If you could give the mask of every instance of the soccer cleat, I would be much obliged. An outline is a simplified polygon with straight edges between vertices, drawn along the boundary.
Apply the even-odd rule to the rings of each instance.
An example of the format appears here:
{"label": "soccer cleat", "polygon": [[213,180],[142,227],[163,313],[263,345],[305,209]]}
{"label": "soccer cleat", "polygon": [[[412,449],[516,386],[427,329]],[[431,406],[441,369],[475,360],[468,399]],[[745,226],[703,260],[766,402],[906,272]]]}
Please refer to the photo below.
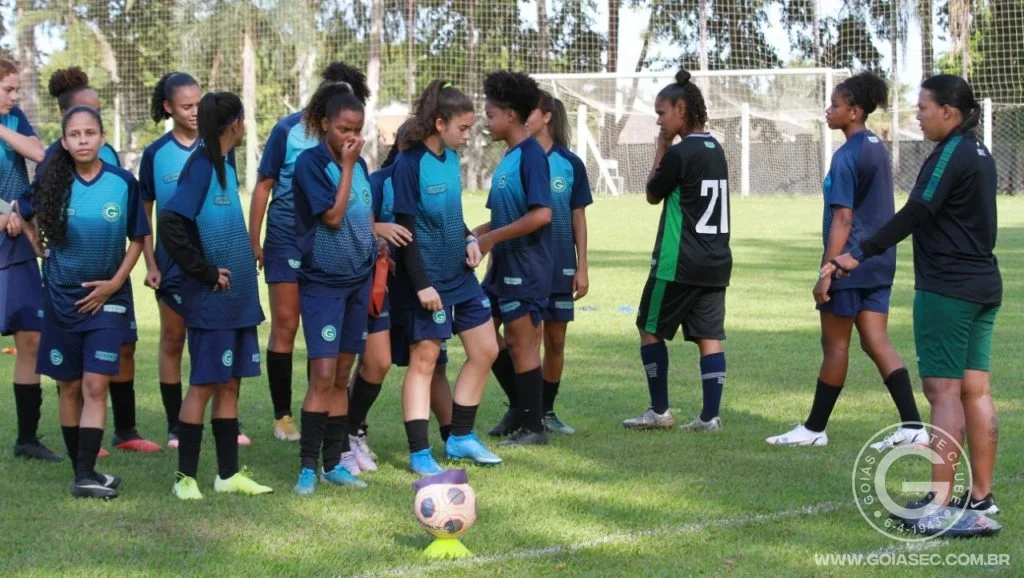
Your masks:
{"label": "soccer cleat", "polygon": [[284,415],[279,419],[274,419],[274,435],[276,439],[283,441],[300,441],[301,435],[296,427],[292,416],[288,415]]}
{"label": "soccer cleat", "polygon": [[128,451],[140,453],[156,453],[160,451],[162,447],[155,443],[145,439],[134,428],[124,432],[115,432],[112,441],[113,447],[124,451]]}
{"label": "soccer cleat", "polygon": [[431,454],[430,447],[410,454],[409,471],[423,477],[437,475],[446,471],[438,465]]}
{"label": "soccer cleat", "polygon": [[373,459],[362,447],[359,442],[359,437],[350,435],[349,438],[351,453],[355,457],[356,464],[361,471],[377,471],[378,467]]}
{"label": "soccer cleat", "polygon": [[116,489],[104,485],[103,481],[90,476],[80,481],[75,481],[71,483],[70,490],[72,496],[78,498],[96,498],[106,500],[114,499],[118,497],[118,493]]}
{"label": "soccer cleat", "polygon": [[451,460],[456,460],[469,459],[479,465],[486,466],[491,466],[500,464],[502,459],[488,450],[478,439],[474,432],[472,432],[464,436],[450,435],[445,446],[446,456]]}
{"label": "soccer cleat", "polygon": [[123,481],[121,477],[115,476],[95,472],[95,479],[101,483],[106,487],[117,490]]}
{"label": "soccer cleat", "polygon": [[297,482],[293,489],[298,494],[304,496],[314,494],[316,487],[316,475],[314,470],[310,468],[302,468]]}
{"label": "soccer cleat", "polygon": [[914,429],[910,428],[900,427],[880,441],[870,445],[871,448],[877,451],[881,451],[904,445],[914,445],[927,446],[929,442],[928,432],[923,428]]}
{"label": "soccer cleat", "polygon": [[[908,510],[922,510],[935,500],[935,492],[929,492],[919,500],[908,503],[905,508]],[[905,518],[896,513],[893,513],[888,517],[893,520],[899,521],[909,526],[912,526],[918,522],[920,518]]]}
{"label": "soccer cleat", "polygon": [[509,438],[497,444],[504,447],[516,446],[547,445],[549,440],[543,431],[539,432],[534,432],[525,428],[521,428]]}
{"label": "soccer cleat", "polygon": [[521,412],[518,408],[508,407],[508,409],[498,424],[488,432],[488,435],[494,437],[502,437],[510,435],[516,432],[520,428],[522,416]]}
{"label": "soccer cleat", "polygon": [[635,418],[626,419],[622,423],[623,427],[630,429],[644,430],[653,429],[669,429],[673,427],[675,423],[675,419],[670,410],[667,410],[661,414],[655,412],[653,408],[647,408],[641,415]]}
{"label": "soccer cleat", "polygon": [[201,500],[203,496],[198,487],[196,479],[179,473],[178,478],[172,489],[172,494],[176,497],[182,500]]}
{"label": "soccer cleat", "polygon": [[958,515],[955,510],[944,508],[936,512],[919,519],[914,526],[914,532],[924,536],[941,536],[949,538],[964,538],[987,537],[995,536],[1001,531],[1002,525],[982,514],[972,511],[968,511]]}
{"label": "soccer cleat", "polygon": [[342,454],[340,464],[343,467],[353,476],[357,476],[361,475],[362,471],[357,462],[354,452],[351,450]]}
{"label": "soccer cleat", "polygon": [[826,432],[814,432],[808,429],[802,424],[798,424],[791,430],[782,434],[766,438],[765,442],[770,445],[800,447],[808,446],[821,447],[828,445],[828,437]]}
{"label": "soccer cleat", "polygon": [[723,430],[723,425],[719,416],[716,416],[710,420],[705,422],[698,415],[694,420],[686,424],[679,426],[679,431],[700,432],[719,432]]}
{"label": "soccer cleat", "polygon": [[320,480],[334,485],[349,486],[359,488],[364,488],[368,487],[367,483],[353,476],[342,464],[339,464],[329,472],[321,471]]}
{"label": "soccer cleat", "polygon": [[355,436],[356,443],[362,452],[373,460],[377,460],[378,457],[368,444],[365,430],[360,430],[357,436]]}
{"label": "soccer cleat", "polygon": [[167,448],[172,449],[178,449],[179,445],[179,439],[175,432],[171,431],[168,434]]}
{"label": "soccer cleat", "polygon": [[240,446],[250,446],[252,443],[251,439],[243,432],[240,430],[237,439],[237,444]]}
{"label": "soccer cleat", "polygon": [[994,515],[1000,513],[1000,510],[994,501],[992,492],[980,500],[975,500],[972,496],[969,490],[962,496],[953,498],[950,503],[950,506],[975,512],[979,514],[988,515]]}
{"label": "soccer cleat", "polygon": [[26,443],[15,443],[13,450],[13,454],[15,458],[21,457],[38,460],[46,462],[61,462],[64,458],[56,454],[42,443],[38,437]]}
{"label": "soccer cleat", "polygon": [[547,432],[570,435],[575,433],[575,429],[562,422],[553,411],[550,411],[545,413],[542,419],[544,427]]}
{"label": "soccer cleat", "polygon": [[238,472],[226,480],[221,479],[219,475],[214,479],[214,490],[219,493],[239,493],[247,495],[256,495],[267,494],[273,492],[272,488],[256,483],[244,470]]}
{"label": "soccer cleat", "polygon": [[97,453],[97,457],[98,459],[105,458],[110,456],[110,452],[104,448],[101,447]]}

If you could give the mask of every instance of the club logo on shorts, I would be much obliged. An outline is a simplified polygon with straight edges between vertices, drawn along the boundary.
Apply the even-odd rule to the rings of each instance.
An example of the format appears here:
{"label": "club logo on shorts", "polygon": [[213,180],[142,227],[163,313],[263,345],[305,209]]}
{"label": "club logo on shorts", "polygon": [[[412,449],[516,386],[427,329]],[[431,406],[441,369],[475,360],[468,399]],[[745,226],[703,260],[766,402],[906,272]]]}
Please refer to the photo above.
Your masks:
{"label": "club logo on shorts", "polygon": [[337,337],[337,329],[332,325],[328,325],[322,328],[321,335],[324,341],[329,342],[334,342]]}
{"label": "club logo on shorts", "polygon": [[251,362],[254,363],[260,363],[261,361],[261,354],[259,353],[253,353],[251,357]]}
{"label": "club logo on shorts", "polygon": [[434,312],[432,316],[433,320],[436,324],[444,324],[447,318],[446,314],[444,310],[440,310]]}
{"label": "club logo on shorts", "polygon": [[221,358],[222,364],[226,367],[231,367],[233,363],[233,352],[229,349],[223,353]]}
{"label": "club logo on shorts", "polygon": [[501,304],[500,309],[502,313],[507,313],[517,310],[521,305],[521,301],[509,301]]}
{"label": "club logo on shorts", "polygon": [[175,302],[179,305],[183,303],[183,300],[180,294],[174,293],[176,294],[172,294],[172,297]]}
{"label": "club logo on shorts", "polygon": [[117,204],[112,202],[104,205],[102,211],[104,219],[109,222],[115,222],[121,217],[121,207]]}
{"label": "club logo on shorts", "polygon": [[565,178],[561,177],[555,177],[551,182],[551,187],[552,191],[558,193],[562,193],[566,191],[567,187],[567,182]]}
{"label": "club logo on shorts", "polygon": [[54,366],[59,366],[63,363],[64,359],[63,355],[59,350],[55,349],[51,349],[49,353],[49,357],[50,363]]}
{"label": "club logo on shorts", "polygon": [[292,258],[288,259],[288,265],[293,269],[297,269],[301,266],[301,261],[297,259],[290,259]]}
{"label": "club logo on shorts", "polygon": [[489,309],[491,307],[491,303],[490,299],[485,297],[481,301],[481,305],[484,307]]}

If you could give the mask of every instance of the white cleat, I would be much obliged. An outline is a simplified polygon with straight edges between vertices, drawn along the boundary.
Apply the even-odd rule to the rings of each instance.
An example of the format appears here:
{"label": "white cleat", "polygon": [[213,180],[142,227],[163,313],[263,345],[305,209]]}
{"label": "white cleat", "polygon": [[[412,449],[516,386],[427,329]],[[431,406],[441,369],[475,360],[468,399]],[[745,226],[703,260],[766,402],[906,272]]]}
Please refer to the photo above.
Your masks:
{"label": "white cleat", "polygon": [[622,426],[628,429],[646,430],[653,429],[668,429],[673,427],[675,423],[675,419],[670,410],[666,410],[663,414],[656,413],[652,408],[648,408],[639,417],[627,419],[622,422]]}
{"label": "white cleat", "polygon": [[929,442],[929,437],[927,431],[923,428],[913,429],[904,427],[900,427],[880,441],[875,443],[871,444],[871,448],[877,451],[882,451],[905,445],[912,445],[927,446]]}
{"label": "white cleat", "polygon": [[377,471],[378,467],[374,460],[366,453],[364,452],[363,447],[359,442],[360,437],[354,436],[349,436],[351,452],[355,459],[358,468],[362,471]]}
{"label": "white cleat", "polygon": [[765,440],[769,445],[783,446],[802,447],[808,446],[821,447],[828,445],[828,437],[826,432],[814,432],[806,428],[803,424],[799,424],[790,431],[780,435],[770,437]]}
{"label": "white cleat", "polygon": [[697,416],[694,420],[686,424],[679,426],[679,430],[683,431],[700,432],[708,431],[709,432],[718,432],[723,430],[723,425],[719,415],[706,422],[702,420]]}
{"label": "white cleat", "polygon": [[351,450],[342,454],[341,462],[341,466],[349,472],[353,476],[357,477],[363,472],[359,466],[354,452]]}

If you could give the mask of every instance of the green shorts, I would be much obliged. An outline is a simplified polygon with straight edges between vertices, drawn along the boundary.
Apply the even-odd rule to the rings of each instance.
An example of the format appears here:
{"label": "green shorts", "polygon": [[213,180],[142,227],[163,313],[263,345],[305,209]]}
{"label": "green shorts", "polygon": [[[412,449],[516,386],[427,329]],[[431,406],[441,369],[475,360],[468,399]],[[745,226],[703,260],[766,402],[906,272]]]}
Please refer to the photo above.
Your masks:
{"label": "green shorts", "polygon": [[941,295],[936,293],[918,290],[915,295],[913,316],[914,322],[914,334],[920,378],[943,378],[962,379],[966,370],[990,371],[992,335],[996,316],[1000,306],[996,304],[980,304]]}

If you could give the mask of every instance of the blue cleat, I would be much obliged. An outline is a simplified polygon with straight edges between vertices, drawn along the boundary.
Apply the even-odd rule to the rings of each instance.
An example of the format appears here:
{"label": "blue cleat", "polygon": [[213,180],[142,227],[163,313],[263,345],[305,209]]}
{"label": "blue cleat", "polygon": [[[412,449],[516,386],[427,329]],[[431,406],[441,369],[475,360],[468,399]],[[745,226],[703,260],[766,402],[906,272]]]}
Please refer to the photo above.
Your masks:
{"label": "blue cleat", "polygon": [[294,491],[298,494],[304,496],[311,495],[315,492],[316,486],[316,475],[314,470],[309,468],[301,468],[297,483],[294,487]]}
{"label": "blue cleat", "polygon": [[367,483],[355,477],[345,468],[340,463],[329,472],[321,472],[320,479],[325,482],[336,485],[357,487],[358,488],[364,488],[368,487]]}
{"label": "blue cleat", "polygon": [[445,472],[432,457],[430,447],[410,454],[409,470],[421,477],[433,476]]}
{"label": "blue cleat", "polygon": [[502,463],[502,459],[488,450],[479,440],[473,431],[469,434],[462,436],[450,435],[446,443],[446,455],[451,460],[456,460],[469,459],[479,465],[486,466],[492,466]]}

